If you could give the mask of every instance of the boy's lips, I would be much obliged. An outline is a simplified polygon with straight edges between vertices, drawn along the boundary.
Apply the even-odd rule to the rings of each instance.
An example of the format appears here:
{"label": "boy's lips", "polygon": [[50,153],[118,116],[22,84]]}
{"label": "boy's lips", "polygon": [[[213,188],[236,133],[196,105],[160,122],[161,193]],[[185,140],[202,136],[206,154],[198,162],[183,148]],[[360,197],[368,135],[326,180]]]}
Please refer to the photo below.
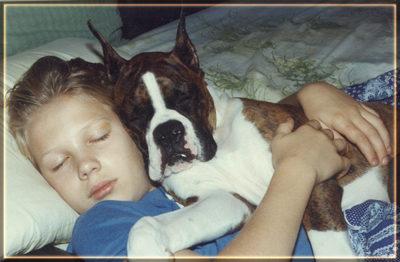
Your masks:
{"label": "boy's lips", "polygon": [[117,179],[113,180],[110,180],[102,181],[93,186],[90,191],[89,198],[93,197],[92,196],[96,199],[99,200],[103,198],[112,192],[114,189]]}

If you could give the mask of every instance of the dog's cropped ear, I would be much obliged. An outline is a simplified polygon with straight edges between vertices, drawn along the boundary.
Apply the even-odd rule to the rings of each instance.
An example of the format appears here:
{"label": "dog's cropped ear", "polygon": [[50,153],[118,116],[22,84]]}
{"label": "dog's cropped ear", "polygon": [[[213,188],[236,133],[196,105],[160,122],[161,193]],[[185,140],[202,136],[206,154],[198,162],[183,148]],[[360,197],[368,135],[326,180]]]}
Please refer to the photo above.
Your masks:
{"label": "dog's cropped ear", "polygon": [[172,52],[172,54],[179,58],[181,62],[197,73],[200,71],[200,67],[198,57],[195,50],[194,46],[190,40],[186,31],[185,24],[185,18],[182,10],[180,20],[177,33],[175,46]]}
{"label": "dog's cropped ear", "polygon": [[93,34],[100,42],[102,46],[103,50],[104,60],[107,71],[108,77],[111,83],[111,84],[115,84],[119,76],[121,67],[126,63],[126,60],[121,57],[110,45],[99,31],[93,27],[93,26],[90,19],[87,23],[89,28]]}

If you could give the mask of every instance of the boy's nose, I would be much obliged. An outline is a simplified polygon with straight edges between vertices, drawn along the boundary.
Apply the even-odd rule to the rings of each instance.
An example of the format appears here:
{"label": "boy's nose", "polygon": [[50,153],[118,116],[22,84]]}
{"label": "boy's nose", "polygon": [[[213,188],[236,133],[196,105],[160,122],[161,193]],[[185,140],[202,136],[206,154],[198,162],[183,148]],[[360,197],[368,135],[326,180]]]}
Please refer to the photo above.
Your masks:
{"label": "boy's nose", "polygon": [[78,169],[78,175],[81,180],[84,180],[88,178],[92,173],[97,172],[101,169],[101,165],[99,161],[97,159],[88,157],[84,157],[86,158],[81,159]]}

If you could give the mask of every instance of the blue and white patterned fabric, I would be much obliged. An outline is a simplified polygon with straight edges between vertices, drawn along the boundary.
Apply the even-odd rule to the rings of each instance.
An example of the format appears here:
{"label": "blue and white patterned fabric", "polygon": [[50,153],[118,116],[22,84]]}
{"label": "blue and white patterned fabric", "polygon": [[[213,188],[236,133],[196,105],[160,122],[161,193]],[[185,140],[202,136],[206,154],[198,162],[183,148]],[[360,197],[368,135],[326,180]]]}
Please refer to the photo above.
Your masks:
{"label": "blue and white patterned fabric", "polygon": [[[399,247],[400,228],[395,226],[400,220],[398,216],[399,212],[395,205],[375,200],[369,200],[344,211],[345,217],[348,227],[349,236],[354,250],[359,257],[395,258],[396,247],[396,243],[395,239],[397,234],[397,250]],[[394,222],[396,218],[397,223]]]}
{"label": "blue and white patterned fabric", "polygon": [[[396,69],[385,73],[377,77],[360,84],[350,85],[352,86],[340,89],[342,90],[357,100],[361,102],[376,102],[390,104],[394,106],[395,100],[394,98],[397,97],[396,106],[399,107],[400,103],[398,97],[399,93],[395,87],[400,83],[399,71],[400,70]],[[395,85],[395,80],[396,82],[397,85]]]}
{"label": "blue and white patterned fabric", "polygon": [[[400,261],[400,259],[397,255],[400,247],[400,226],[395,226],[400,223],[399,212],[399,208],[392,204],[374,200],[369,200],[345,211],[345,218],[348,225],[348,231],[351,243],[356,254],[360,257],[367,257],[366,261],[376,262],[387,261]],[[395,69],[363,83],[354,85],[340,89],[342,90],[357,100],[363,102],[376,102],[390,104],[399,107],[400,103],[396,86],[400,83],[399,70]]]}

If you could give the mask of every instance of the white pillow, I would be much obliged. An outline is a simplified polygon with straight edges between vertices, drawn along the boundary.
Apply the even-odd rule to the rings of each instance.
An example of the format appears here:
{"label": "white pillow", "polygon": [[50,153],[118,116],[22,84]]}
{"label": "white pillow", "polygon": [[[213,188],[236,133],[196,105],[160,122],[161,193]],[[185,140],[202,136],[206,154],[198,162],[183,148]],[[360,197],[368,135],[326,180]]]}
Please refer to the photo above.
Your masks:
{"label": "white pillow", "polygon": [[[5,198],[4,202],[5,234],[4,257],[26,253],[32,250],[40,248],[50,243],[65,243],[70,241],[73,227],[78,214],[64,202],[56,192],[33,167],[29,161],[24,158],[17,148],[15,141],[9,132],[5,126]],[[102,62],[102,52],[100,44],[96,41],[77,38],[64,38],[32,50],[16,55],[6,59],[6,73],[5,78],[6,90],[12,87],[24,72],[40,57],[51,55],[67,60],[79,57],[91,62]],[[116,49],[123,57],[128,58],[127,54]],[[5,119],[8,120],[8,114]]]}

